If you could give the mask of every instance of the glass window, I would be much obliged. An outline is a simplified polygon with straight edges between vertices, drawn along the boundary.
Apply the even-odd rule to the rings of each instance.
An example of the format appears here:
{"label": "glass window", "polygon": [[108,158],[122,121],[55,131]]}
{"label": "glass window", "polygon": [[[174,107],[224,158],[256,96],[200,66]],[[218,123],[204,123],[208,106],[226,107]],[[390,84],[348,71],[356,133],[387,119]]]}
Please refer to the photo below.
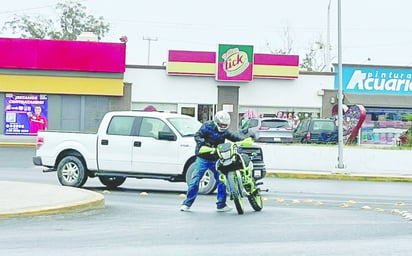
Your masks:
{"label": "glass window", "polygon": [[193,107],[181,107],[181,114],[190,116],[194,117],[195,115],[195,108]]}
{"label": "glass window", "polygon": [[318,122],[317,122],[319,126],[319,130],[326,131],[334,131],[335,129],[335,125],[333,121],[320,121]]}
{"label": "glass window", "polygon": [[361,129],[360,144],[377,144],[396,145],[398,139],[401,134],[411,127],[412,123],[407,121],[406,116],[407,114],[412,113],[412,109],[408,108],[394,108],[372,107],[366,107],[366,118]]}
{"label": "glass window", "polygon": [[249,128],[256,127],[258,126],[258,120],[256,119],[250,119],[249,124]]}
{"label": "glass window", "polygon": [[298,129],[300,131],[307,131],[309,128],[310,120],[308,119],[304,119],[306,120],[301,121]]}
{"label": "glass window", "polygon": [[171,130],[167,125],[165,122],[160,119],[154,118],[146,118],[146,117],[142,119],[140,128],[139,132],[139,136],[146,137],[152,137],[157,139],[158,137],[159,131],[171,131]]}
{"label": "glass window", "polygon": [[134,120],[135,122],[135,117],[129,116],[113,116],[111,120],[108,127],[107,132],[107,134],[112,135],[117,135],[130,136],[133,128]]}
{"label": "glass window", "polygon": [[286,120],[269,119],[267,120],[262,120],[261,126],[265,127],[274,128],[282,128],[291,127],[289,122]]}
{"label": "glass window", "polygon": [[174,117],[172,118],[168,118],[168,120],[172,125],[183,137],[186,136],[194,136],[195,134],[199,129],[202,124],[198,121],[193,118],[187,117]]}

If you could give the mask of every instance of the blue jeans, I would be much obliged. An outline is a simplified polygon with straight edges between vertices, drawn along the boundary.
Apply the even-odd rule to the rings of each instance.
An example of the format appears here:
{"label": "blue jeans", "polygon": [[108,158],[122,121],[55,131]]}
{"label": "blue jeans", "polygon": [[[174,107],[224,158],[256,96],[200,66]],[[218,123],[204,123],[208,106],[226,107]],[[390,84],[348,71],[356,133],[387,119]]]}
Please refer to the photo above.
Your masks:
{"label": "blue jeans", "polygon": [[226,203],[226,189],[225,184],[219,181],[219,173],[216,169],[216,161],[209,161],[199,157],[197,157],[195,164],[195,173],[188,187],[187,196],[183,203],[184,205],[191,206],[195,200],[198,194],[200,181],[204,174],[207,170],[211,170],[213,172],[217,187],[217,209],[225,207]]}

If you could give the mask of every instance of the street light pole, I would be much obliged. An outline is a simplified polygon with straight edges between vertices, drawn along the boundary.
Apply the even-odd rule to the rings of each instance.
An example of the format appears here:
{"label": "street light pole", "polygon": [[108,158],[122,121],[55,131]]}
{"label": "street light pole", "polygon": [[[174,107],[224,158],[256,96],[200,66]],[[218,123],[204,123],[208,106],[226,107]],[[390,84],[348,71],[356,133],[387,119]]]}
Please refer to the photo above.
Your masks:
{"label": "street light pole", "polygon": [[149,37],[143,37],[143,40],[147,40],[148,42],[148,57],[147,62],[148,66],[150,64],[150,60],[151,46],[151,41],[157,41],[158,39],[156,36],[155,38]]}

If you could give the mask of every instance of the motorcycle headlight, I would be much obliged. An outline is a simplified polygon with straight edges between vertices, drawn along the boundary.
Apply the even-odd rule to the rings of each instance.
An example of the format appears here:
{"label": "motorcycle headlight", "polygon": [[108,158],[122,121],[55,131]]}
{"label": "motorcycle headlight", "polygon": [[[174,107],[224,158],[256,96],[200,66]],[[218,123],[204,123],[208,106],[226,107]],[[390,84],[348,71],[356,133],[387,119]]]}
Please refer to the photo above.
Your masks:
{"label": "motorcycle headlight", "polygon": [[231,152],[229,151],[224,151],[226,152],[221,152],[221,158],[225,160],[230,159],[231,155]]}
{"label": "motorcycle headlight", "polygon": [[253,177],[256,179],[262,178],[262,170],[258,169],[254,170],[253,171]]}

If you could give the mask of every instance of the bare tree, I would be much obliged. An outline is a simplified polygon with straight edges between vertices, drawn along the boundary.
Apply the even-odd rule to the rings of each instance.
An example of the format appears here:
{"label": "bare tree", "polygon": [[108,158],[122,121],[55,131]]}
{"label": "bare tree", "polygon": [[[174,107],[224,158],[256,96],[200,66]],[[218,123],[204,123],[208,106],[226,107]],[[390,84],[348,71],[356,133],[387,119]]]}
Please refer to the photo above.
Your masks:
{"label": "bare tree", "polygon": [[278,49],[270,49],[270,45],[268,42],[267,45],[271,53],[274,54],[291,54],[293,49],[293,41],[290,30],[289,26],[285,26],[282,31],[281,36],[281,37],[283,41],[283,47]]}
{"label": "bare tree", "polygon": [[[300,69],[307,71],[323,71],[326,65],[325,60],[325,55],[327,50],[327,44],[323,41],[320,35],[319,39],[315,40],[309,44],[309,47],[301,58]],[[267,46],[272,54],[292,54],[296,52],[294,48],[294,42],[291,35],[290,28],[287,26],[285,26],[281,34],[283,42],[283,47],[276,49],[271,49],[270,44],[271,43],[267,43]]]}
{"label": "bare tree", "polygon": [[302,70],[309,71],[322,71],[326,65],[324,57],[325,49],[327,47],[325,43],[320,39],[319,39],[310,44],[310,45],[301,62],[300,67]]}

